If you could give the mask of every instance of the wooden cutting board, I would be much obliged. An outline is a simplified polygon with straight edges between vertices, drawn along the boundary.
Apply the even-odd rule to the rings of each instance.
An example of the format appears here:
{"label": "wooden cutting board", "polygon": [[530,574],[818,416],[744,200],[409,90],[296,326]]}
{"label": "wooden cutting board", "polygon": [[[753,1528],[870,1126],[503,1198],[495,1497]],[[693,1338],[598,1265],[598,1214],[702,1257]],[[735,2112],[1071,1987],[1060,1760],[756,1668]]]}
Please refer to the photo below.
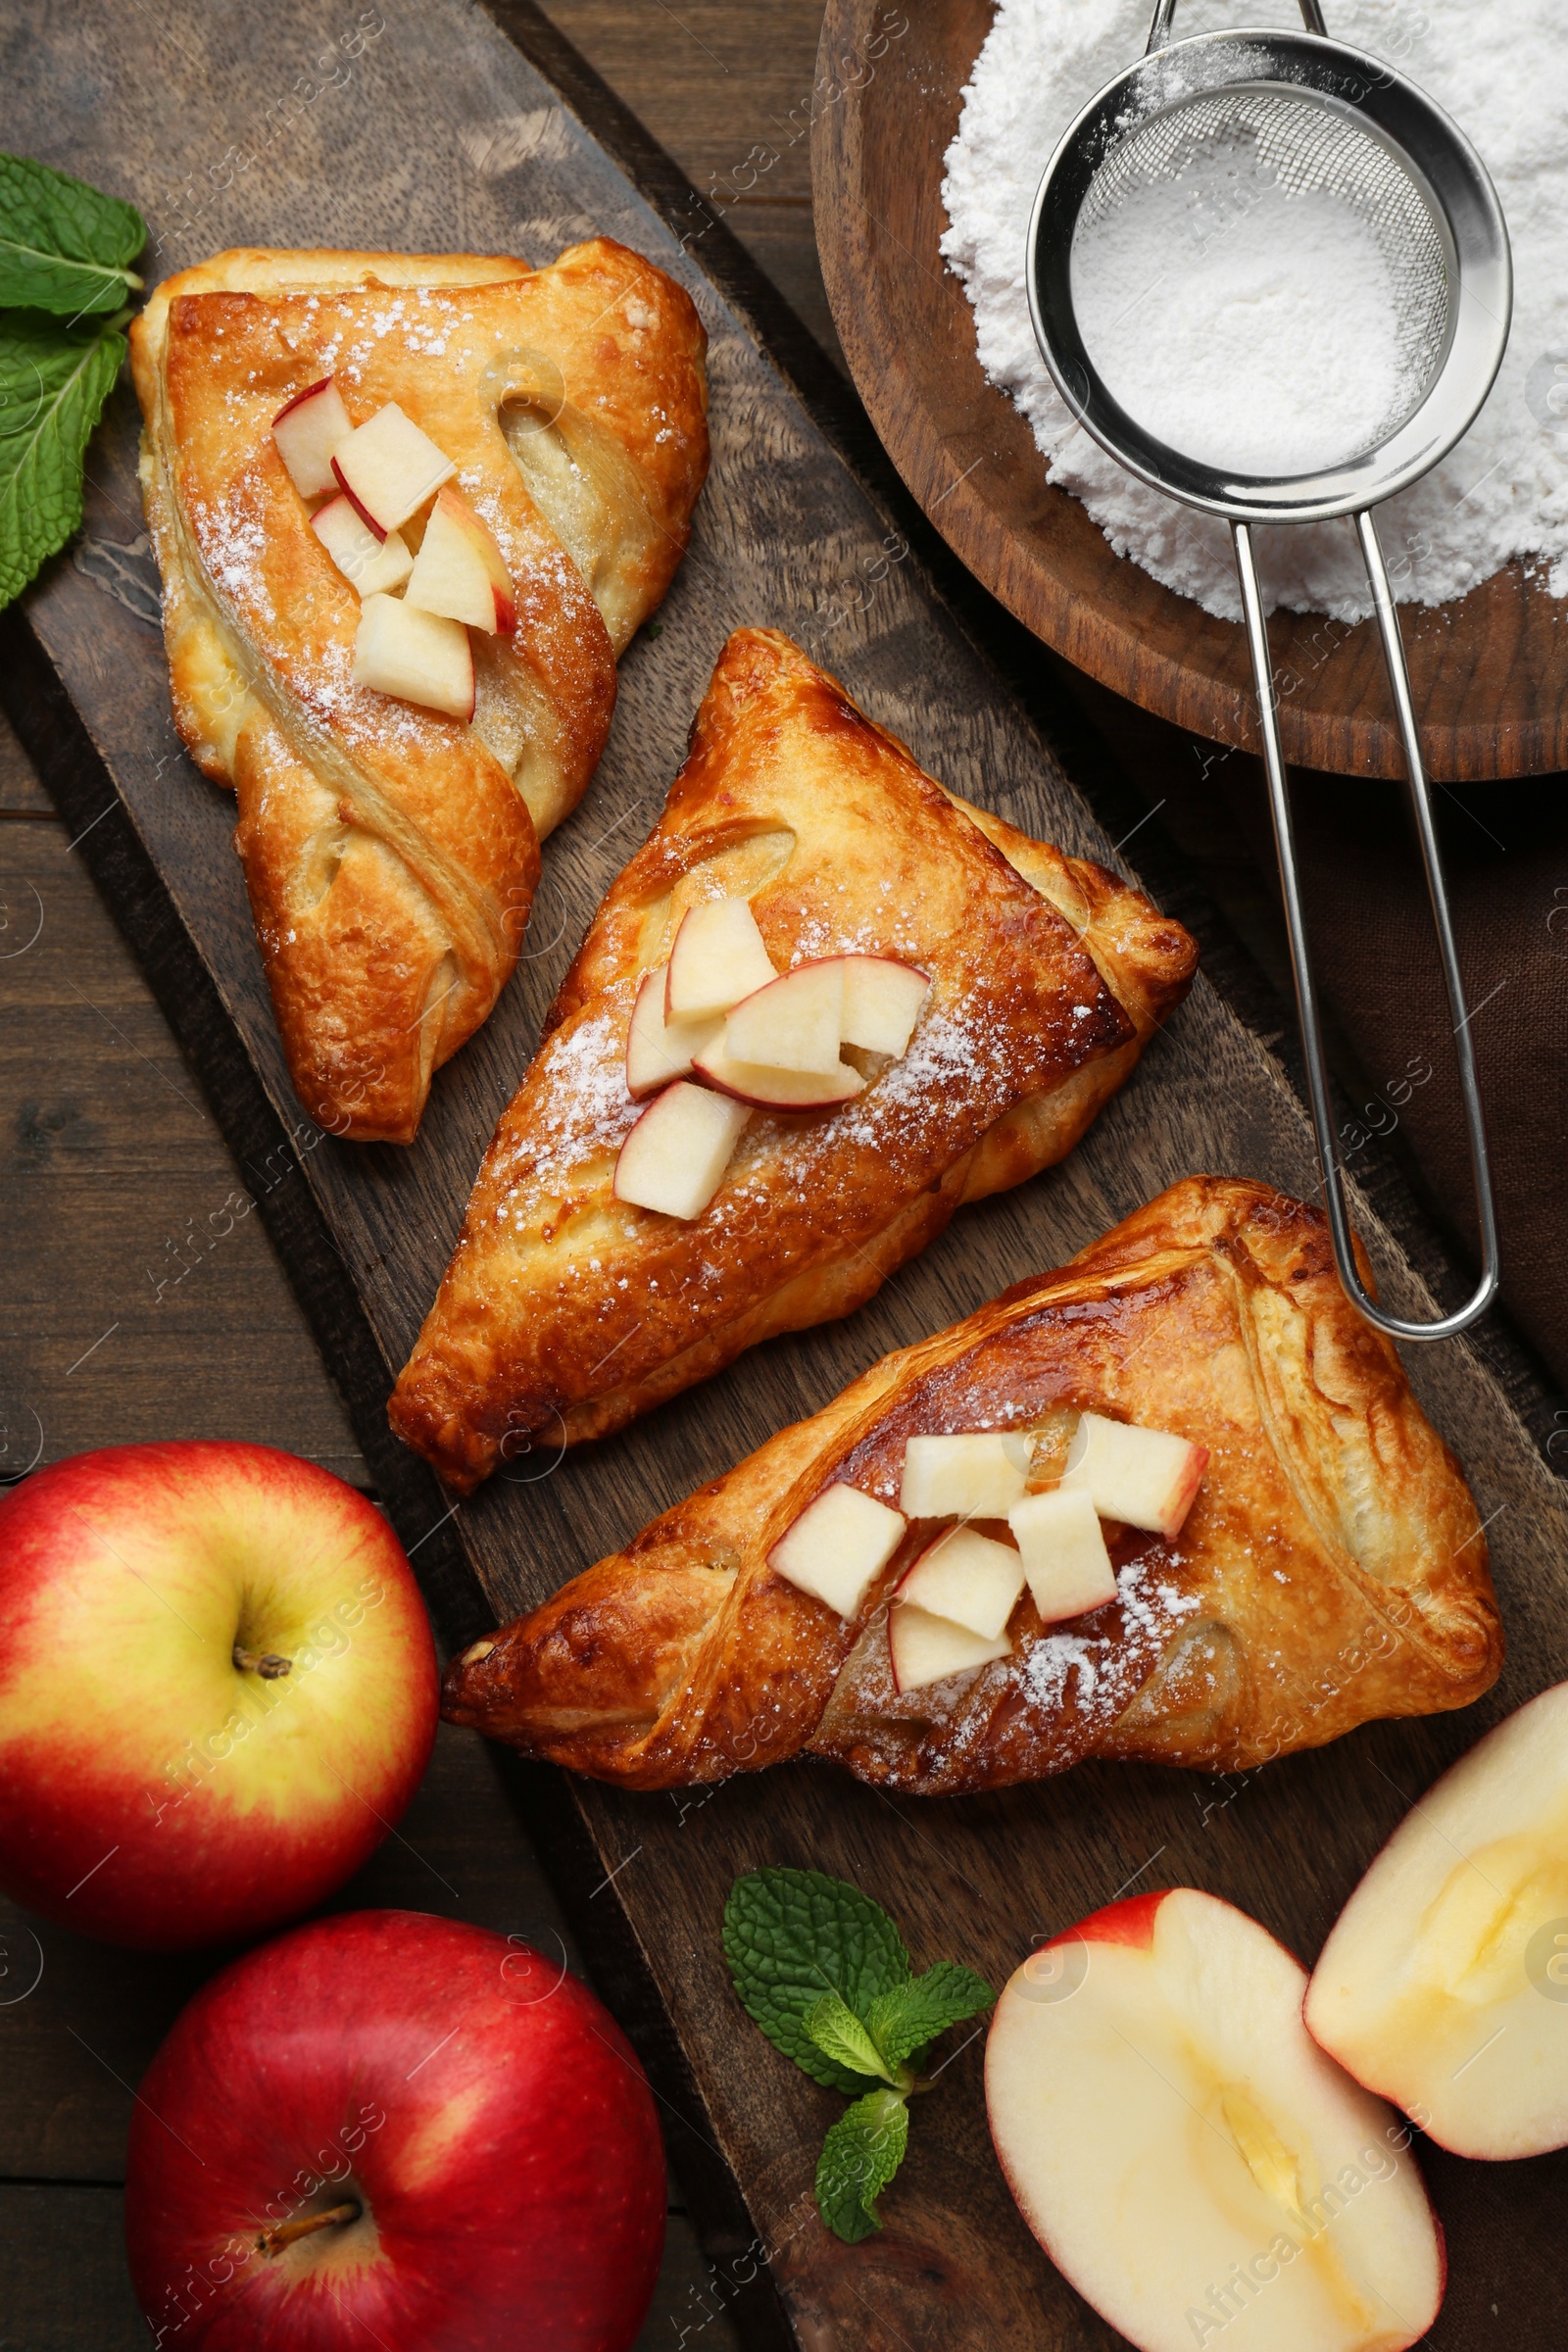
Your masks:
{"label": "wooden cutting board", "polygon": [[[1304,1118],[1266,1048],[1204,983],[1067,1166],[971,1211],[851,1321],[770,1346],[612,1443],[513,1470],[459,1507],[387,1433],[383,1403],[444,1267],[484,1145],[532,1051],[542,1014],[605,886],[653,820],[716,653],[737,623],[790,630],[952,786],[1077,852],[1114,858],[1091,814],[877,508],[715,286],[596,139],[490,18],[460,0],[391,0],[341,21],[305,0],[185,8],[81,0],[52,53],[27,35],[24,0],[10,0],[0,138],[135,199],[152,221],[160,272],[232,242],[514,249],[541,260],[590,228],[616,234],[683,276],[711,334],[714,464],[691,553],[659,624],[629,651],[612,746],[578,814],[550,842],[525,962],[485,1030],[441,1074],[415,1148],[344,1148],[304,1121],[288,1088],[231,844],[232,803],[189,767],[174,737],[134,471],[134,406],[122,391],[93,450],[86,532],[5,627],[2,679],[16,717],[240,1152],[271,1173],[263,1207],[354,1415],[357,1433],[449,1641],[531,1603],[874,1360],[1073,1251],[1166,1183],[1197,1169],[1244,1172],[1310,1193],[1315,1171]],[[749,2341],[784,2340],[772,2286],[809,2352],[1102,2346],[1110,2340],[1023,2230],[991,2155],[973,2040],[921,2106],[881,2236],[852,2250],[823,2232],[808,2193],[821,2133],[840,2106],[765,2045],[732,2000],[716,1936],[732,1877],[760,1862],[810,1864],[857,1880],[894,1912],[920,1963],[962,1957],[1001,1982],[1039,1936],[1130,1888],[1188,1882],[1240,1901],[1310,1959],[1348,1890],[1411,1795],[1502,1711],[1568,1671],[1568,1512],[1499,1378],[1462,1346],[1412,1364],[1425,1404],[1465,1460],[1489,1525],[1512,1649],[1499,1690],[1466,1717],[1369,1729],[1328,1750],[1229,1779],[1105,1766],[986,1798],[916,1805],[808,1763],[694,1795],[633,1798],[544,1771],[528,1774],[537,1828],[600,1975],[650,2062],[693,2199],[707,2209],[716,2293],[736,2300]],[[1449,2301],[1432,2342],[1547,2347],[1568,2331],[1568,2281],[1558,2253],[1568,2164],[1557,2158],[1506,2169],[1429,2164],[1453,2257]],[[495,11],[629,154],[619,123],[528,9]],[[1390,1232],[1366,1226],[1387,1292],[1412,1309],[1427,1296]]]}

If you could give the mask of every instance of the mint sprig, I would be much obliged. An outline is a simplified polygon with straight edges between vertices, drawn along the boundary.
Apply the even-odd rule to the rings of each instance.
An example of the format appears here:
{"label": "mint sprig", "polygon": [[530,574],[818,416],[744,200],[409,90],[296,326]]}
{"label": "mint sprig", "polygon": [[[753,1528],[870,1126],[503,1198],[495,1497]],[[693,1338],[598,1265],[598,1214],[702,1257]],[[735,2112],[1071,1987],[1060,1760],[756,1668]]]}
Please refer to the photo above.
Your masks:
{"label": "mint sprig", "polygon": [[0,153],[0,308],[40,310],[73,319],[119,311],[143,282],[129,268],[147,241],[146,223],[134,207],[32,159]]}
{"label": "mint sprig", "polygon": [[940,1962],[915,1977],[906,1948],[888,1915],[855,1886],[809,1871],[769,1867],[737,1879],[724,1909],[723,1945],[738,1996],[762,2033],[815,2082],[853,2097],[855,2103],[827,2133],[814,2184],[824,2223],[847,2242],[857,2242],[881,2227],[874,2201],[895,2176],[907,2144],[907,2098],[929,2086],[921,2073],[929,2046],[943,2032],[991,2006],[996,1996],[984,1979],[956,1963]]}

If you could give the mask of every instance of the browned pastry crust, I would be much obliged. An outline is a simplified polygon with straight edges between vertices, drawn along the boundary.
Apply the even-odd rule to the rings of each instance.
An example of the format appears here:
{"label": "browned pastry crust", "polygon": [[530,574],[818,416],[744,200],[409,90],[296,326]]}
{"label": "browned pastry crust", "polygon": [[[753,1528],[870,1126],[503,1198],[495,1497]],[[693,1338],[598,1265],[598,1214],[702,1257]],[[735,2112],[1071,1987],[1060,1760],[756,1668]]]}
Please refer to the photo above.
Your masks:
{"label": "browned pastry crust", "polygon": [[[499,1635],[473,1644],[448,1671],[443,1713],[535,1754],[628,1788],[655,1788],[721,1779],[807,1751],[834,1758],[867,1782],[916,1793],[970,1792],[1059,1772],[1090,1754],[1231,1771],[1329,1740],[1366,1720],[1454,1709],[1479,1697],[1499,1674],[1503,1642],[1476,1508],[1456,1462],[1419,1411],[1393,1347],[1348,1304],[1320,1214],[1256,1183],[1204,1177],[1175,1185],[1061,1270],[1019,1285],[952,1330],[880,1361],[823,1412],[787,1430]],[[766,1555],[808,1502],[835,1478],[894,1501],[909,1436],[1030,1422],[1065,1406],[1171,1430],[1210,1449],[1203,1485],[1175,1544],[1126,1530],[1112,1543],[1120,1598],[1064,1626],[1043,1628],[1026,1591],[1009,1624],[1014,1656],[901,1698],[890,1683],[886,1621],[890,1588],[933,1531],[916,1523],[853,1624],[772,1572]]]}
{"label": "browned pastry crust", "polygon": [[[160,285],[131,329],[132,367],[144,416],[142,486],[165,587],[165,629],[177,726],[203,772],[236,788],[239,849],[280,1033],[298,1096],[316,1120],[356,1140],[412,1141],[434,1070],[482,1023],[514,965],[539,870],[539,841],[576,804],[602,753],[614,704],[616,656],[665,592],[683,552],[708,461],[703,327],[686,293],[653,265],[610,239],[593,239],[536,273],[517,258],[245,250],[225,253]],[[351,683],[359,600],[319,543],[271,440],[270,420],[289,398],[331,372],[357,424],[393,398],[459,466],[457,480],[495,533],[515,583],[518,617],[513,641],[475,639],[477,709],[470,724]]]}
{"label": "browned pastry crust", "polygon": [[[570,1443],[603,1434],[718,1369],[760,1339],[851,1312],[944,1227],[960,1203],[1019,1182],[1069,1151],[1192,980],[1196,945],[1132,888],[950,796],[786,637],[743,629],[724,647],[660,824],[609,893],[553,1007],[544,1044],[501,1124],[479,1175],[460,1244],[392,1402],[393,1425],[460,1489],[470,1489],[524,1431]],[[927,969],[933,985],[907,1053],[838,1112],[754,1116],[714,1200],[691,1223],[615,1202],[611,1190],[616,1152],[639,1113],[623,1080],[627,1030],[640,977],[665,960],[676,923],[694,900],[746,894],[776,966],[849,950],[886,954]]]}

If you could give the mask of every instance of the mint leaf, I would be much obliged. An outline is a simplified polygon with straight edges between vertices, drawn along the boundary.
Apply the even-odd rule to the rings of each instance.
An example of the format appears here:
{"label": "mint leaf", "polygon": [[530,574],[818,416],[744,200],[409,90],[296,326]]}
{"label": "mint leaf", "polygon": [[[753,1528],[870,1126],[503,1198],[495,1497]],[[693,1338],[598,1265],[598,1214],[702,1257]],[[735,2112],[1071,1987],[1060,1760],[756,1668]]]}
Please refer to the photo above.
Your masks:
{"label": "mint leaf", "polygon": [[863,2018],[873,2000],[910,1977],[907,1951],[887,1914],[855,1886],[811,1871],[767,1867],[737,1879],[724,1909],[723,1945],[739,1997],[765,2035],[816,2082],[854,2096],[863,2090],[864,2078],[820,2050],[806,2025],[807,2015],[826,1993],[836,1993],[851,2011]]}
{"label": "mint leaf", "polygon": [[845,2242],[857,2243],[882,2227],[875,2211],[874,2199],[894,2177],[906,2150],[909,2115],[902,2094],[892,2089],[877,2089],[858,2099],[827,2132],[815,2176],[814,2188],[819,2211],[826,2226]]}
{"label": "mint leaf", "polygon": [[948,2029],[991,2006],[997,1997],[985,1979],[956,1963],[938,1962],[919,1976],[879,1995],[865,2015],[865,2027],[891,2073]]}
{"label": "mint leaf", "polygon": [[38,309],[73,318],[115,312],[143,281],[128,268],[147,242],[146,223],[134,207],[31,159],[0,153],[0,306]]}
{"label": "mint leaf", "polygon": [[[868,2030],[836,1993],[827,1993],[808,2011],[804,2023],[812,2042],[831,2060],[854,2073],[889,2082],[894,2079]],[[899,1987],[893,1993],[881,1996],[882,2000],[898,1998]]]}
{"label": "mint leaf", "polygon": [[117,376],[126,347],[123,335],[109,328],[92,334],[66,328],[58,321],[25,311],[0,318],[0,607],[10,602],[79,525],[82,513],[82,464],[85,447]]}

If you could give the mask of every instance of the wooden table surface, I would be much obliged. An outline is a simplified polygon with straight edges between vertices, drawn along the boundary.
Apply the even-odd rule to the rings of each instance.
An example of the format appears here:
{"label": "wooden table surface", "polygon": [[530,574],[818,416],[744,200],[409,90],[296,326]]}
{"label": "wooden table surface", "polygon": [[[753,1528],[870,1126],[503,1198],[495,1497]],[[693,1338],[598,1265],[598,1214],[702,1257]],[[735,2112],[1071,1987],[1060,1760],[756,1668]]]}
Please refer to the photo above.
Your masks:
{"label": "wooden table surface", "polygon": [[[222,1435],[286,1446],[369,1491],[369,1475],[250,1198],[268,1178],[233,1161],[148,989],[14,737],[0,718],[0,1209],[6,1243],[0,1281],[0,1479],[97,1445]],[[134,2082],[210,1964],[120,1953],[51,1933],[44,1980],[24,1999],[37,1956],[23,1915],[0,1900],[0,2352],[125,2352],[148,2341],[128,2287],[121,2245],[121,2181]],[[824,347],[837,354],[811,236],[808,136],[800,133],[815,74],[822,0],[545,0],[547,13],[724,217]],[[389,1904],[441,1912],[547,1938],[565,1930],[520,1823],[505,1757],[478,1737],[444,1728],[428,1780],[402,1828],[332,1907]],[[739,2338],[673,2184],[665,2268],[641,2346],[729,2352]],[[233,1228],[214,1249],[191,1247],[192,1235],[228,1202]],[[751,150],[766,144],[779,159],[754,187]]]}

